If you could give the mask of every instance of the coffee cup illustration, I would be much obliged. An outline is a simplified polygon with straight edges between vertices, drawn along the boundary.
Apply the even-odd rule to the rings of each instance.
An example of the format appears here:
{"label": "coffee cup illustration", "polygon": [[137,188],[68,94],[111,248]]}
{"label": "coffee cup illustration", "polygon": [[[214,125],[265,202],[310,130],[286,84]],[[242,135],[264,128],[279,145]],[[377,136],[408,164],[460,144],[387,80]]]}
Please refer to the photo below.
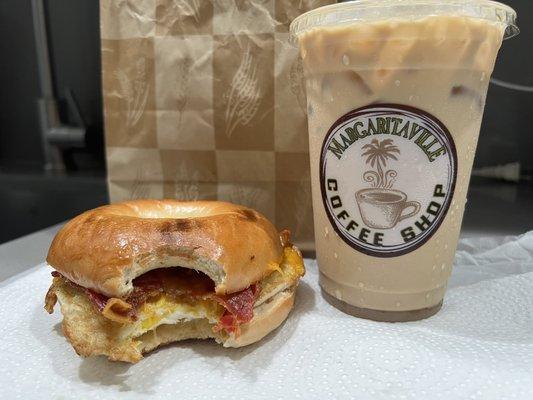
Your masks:
{"label": "coffee cup illustration", "polygon": [[420,210],[420,203],[413,201],[407,201],[407,195],[403,192],[398,190],[377,188],[360,189],[356,194],[356,200],[360,211],[361,217],[366,226],[377,229],[390,229],[396,226],[398,222],[416,215]]}
{"label": "coffee cup illustration", "polygon": [[371,184],[371,188],[362,189],[356,192],[355,196],[363,222],[370,228],[381,229],[390,229],[397,225],[402,220],[415,216],[420,210],[420,203],[415,201],[407,201],[407,195],[403,191],[392,189],[397,175],[396,171],[386,169],[389,160],[397,160],[400,154],[400,150],[394,143],[392,139],[387,139],[380,141],[374,138],[370,143],[363,146],[364,153],[361,155],[366,158],[366,164],[370,165],[373,169],[368,170],[363,173],[363,180]]}

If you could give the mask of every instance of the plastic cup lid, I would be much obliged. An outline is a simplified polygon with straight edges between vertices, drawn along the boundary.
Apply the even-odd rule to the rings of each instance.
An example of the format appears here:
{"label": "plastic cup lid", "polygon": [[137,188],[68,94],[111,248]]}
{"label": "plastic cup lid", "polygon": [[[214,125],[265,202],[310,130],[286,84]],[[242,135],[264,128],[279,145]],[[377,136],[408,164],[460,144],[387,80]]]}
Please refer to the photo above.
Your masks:
{"label": "plastic cup lid", "polygon": [[291,39],[294,42],[298,36],[314,28],[320,27],[346,25],[358,21],[376,21],[390,19],[417,19],[429,16],[454,15],[476,18],[503,24],[505,28],[504,40],[518,35],[519,30],[516,24],[516,13],[510,6],[491,0],[357,0],[322,7],[312,10],[297,17],[290,25]]}

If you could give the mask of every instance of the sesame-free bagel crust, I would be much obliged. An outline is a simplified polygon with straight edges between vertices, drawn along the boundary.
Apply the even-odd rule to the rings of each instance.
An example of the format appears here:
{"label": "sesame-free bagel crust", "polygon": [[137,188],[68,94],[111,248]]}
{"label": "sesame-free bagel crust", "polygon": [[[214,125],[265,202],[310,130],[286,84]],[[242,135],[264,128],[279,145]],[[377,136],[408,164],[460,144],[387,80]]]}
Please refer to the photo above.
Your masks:
{"label": "sesame-free bagel crust", "polygon": [[47,257],[48,264],[72,281],[84,287],[93,289],[110,297],[125,297],[133,290],[132,279],[155,268],[176,267],[191,268],[206,274],[215,282],[216,294],[223,294],[237,292],[260,280],[271,271],[273,263],[279,263],[282,256],[282,244],[278,233],[275,228],[264,216],[249,208],[224,202],[209,201],[184,202],[172,200],[135,200],[101,207],[83,213],[66,224],[54,238]]}

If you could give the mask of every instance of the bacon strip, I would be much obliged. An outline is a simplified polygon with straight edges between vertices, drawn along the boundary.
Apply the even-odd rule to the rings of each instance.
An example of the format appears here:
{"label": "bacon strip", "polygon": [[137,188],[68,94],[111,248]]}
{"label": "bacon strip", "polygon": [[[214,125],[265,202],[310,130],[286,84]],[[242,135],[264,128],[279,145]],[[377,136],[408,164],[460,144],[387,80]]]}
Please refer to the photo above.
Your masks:
{"label": "bacon strip", "polygon": [[234,332],[238,335],[240,332],[239,325],[251,321],[253,317],[254,305],[260,292],[260,288],[259,284],[254,284],[247,288],[239,292],[223,296],[214,296],[214,299],[227,309],[214,328],[215,333],[221,330],[225,330],[229,333]]}
{"label": "bacon strip", "polygon": [[91,302],[95,305],[99,312],[103,311],[109,299],[108,297],[104,295],[87,288],[83,288],[84,291]]}
{"label": "bacon strip", "polygon": [[[110,298],[93,290],[81,286],[69,280],[56,271],[52,271],[52,276],[65,278],[73,286],[83,291],[99,312],[109,319],[122,323],[126,323],[137,318],[138,309],[151,297],[159,295],[169,289],[166,285],[165,276],[161,271],[154,270],[135,279],[133,292],[125,299]],[[210,291],[208,293],[205,282],[198,281],[191,286],[187,294],[194,297],[209,297],[221,304],[226,310],[213,330],[217,332],[223,330],[229,333],[235,332],[238,336],[240,332],[239,326],[250,321],[253,317],[254,305],[260,293],[260,284],[254,284],[239,292],[219,296]]]}
{"label": "bacon strip", "polygon": [[120,323],[128,323],[136,319],[135,311],[131,304],[119,298],[110,298],[106,303],[104,308],[101,312],[104,317],[113,321]]}
{"label": "bacon strip", "polygon": [[90,301],[94,304],[99,312],[103,311],[109,298],[109,297],[92,290],[81,286],[77,284],[66,278],[57,271],[54,271],[50,274],[54,277],[61,277],[67,281],[71,285],[85,292]]}

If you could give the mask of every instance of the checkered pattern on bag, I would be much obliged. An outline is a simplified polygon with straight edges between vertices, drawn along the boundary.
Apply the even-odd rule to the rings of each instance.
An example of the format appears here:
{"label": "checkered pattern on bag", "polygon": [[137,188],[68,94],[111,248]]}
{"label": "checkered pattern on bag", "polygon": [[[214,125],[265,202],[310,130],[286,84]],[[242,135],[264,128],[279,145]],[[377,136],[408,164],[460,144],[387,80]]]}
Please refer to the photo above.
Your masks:
{"label": "checkered pattern on bag", "polygon": [[297,242],[305,248],[312,248],[313,236],[305,93],[301,64],[296,49],[288,43],[288,26],[296,16],[310,9],[334,2],[324,0],[100,0],[101,24],[103,88],[109,189],[112,202],[134,198],[219,199],[254,207],[276,223],[277,228],[289,228]]}

